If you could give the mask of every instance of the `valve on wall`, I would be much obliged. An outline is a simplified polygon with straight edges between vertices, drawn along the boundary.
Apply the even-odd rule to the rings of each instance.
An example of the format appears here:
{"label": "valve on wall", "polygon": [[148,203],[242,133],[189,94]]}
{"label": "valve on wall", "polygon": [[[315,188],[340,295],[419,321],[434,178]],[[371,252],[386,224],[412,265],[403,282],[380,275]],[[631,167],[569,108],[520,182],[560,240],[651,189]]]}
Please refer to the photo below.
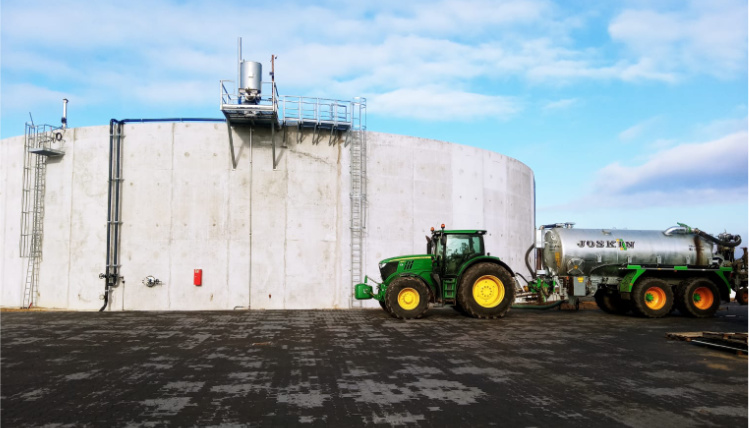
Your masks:
{"label": "valve on wall", "polygon": [[150,288],[155,286],[157,285],[161,285],[162,283],[161,281],[153,276],[150,275],[148,276],[142,280],[142,283],[146,286]]}

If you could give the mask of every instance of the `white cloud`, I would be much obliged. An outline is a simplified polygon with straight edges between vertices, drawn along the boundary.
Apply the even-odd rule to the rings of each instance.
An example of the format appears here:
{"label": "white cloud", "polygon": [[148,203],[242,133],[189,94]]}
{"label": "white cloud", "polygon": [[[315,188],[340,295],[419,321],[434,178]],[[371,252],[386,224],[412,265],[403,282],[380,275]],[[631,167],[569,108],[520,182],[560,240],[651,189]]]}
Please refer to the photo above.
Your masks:
{"label": "white cloud", "polygon": [[530,23],[541,19],[550,7],[546,1],[524,0],[495,1],[485,0],[448,0],[435,3],[426,3],[414,2],[411,9],[395,14],[385,12],[378,15],[375,20],[377,26],[389,32],[444,35],[453,34],[471,35],[469,33],[479,33],[491,26],[515,26]]}
{"label": "white cloud", "polygon": [[749,127],[749,123],[746,116],[738,118],[718,119],[705,124],[698,124],[695,128],[695,133],[706,138],[714,138],[731,133],[739,132],[745,130]]}
{"label": "white cloud", "polygon": [[[539,213],[579,213],[582,206],[586,208],[586,214],[613,209],[620,211],[648,213],[671,208],[700,209],[704,207],[727,205],[735,206],[747,203],[749,175],[747,170],[748,148],[749,144],[747,132],[743,131],[707,142],[678,145],[655,153],[646,161],[638,165],[626,166],[616,162],[601,168],[594,176],[593,184],[587,194],[572,201],[539,207]],[[745,212],[730,212],[729,216],[743,216]]]}
{"label": "white cloud", "polygon": [[614,19],[609,26],[609,32],[613,40],[621,42],[636,55],[650,64],[651,70],[674,71],[685,69],[695,72],[711,74],[724,77],[733,76],[739,71],[746,69],[747,55],[747,3],[743,0],[720,0],[707,2],[692,1],[683,10],[663,12],[647,9],[625,10]]}
{"label": "white cloud", "polygon": [[435,121],[442,121],[447,118],[454,121],[469,121],[487,118],[505,119],[519,111],[521,107],[513,98],[462,92],[436,87],[424,87],[412,89],[401,89],[383,94],[368,97],[368,110],[379,115],[395,117],[407,117]]}
{"label": "white cloud", "polygon": [[[23,112],[32,112],[40,108],[46,109],[51,105],[60,105],[60,112],[62,112],[62,98],[73,98],[70,93],[58,91],[30,84],[4,85],[2,93],[2,106],[4,111],[11,106],[13,110]],[[80,100],[84,103],[86,101]]]}
{"label": "white cloud", "polygon": [[[610,58],[605,39],[600,46],[576,47],[576,31],[589,20],[602,18],[585,11],[568,10],[545,0],[459,0],[401,2],[388,0],[374,4],[331,1],[309,5],[303,2],[290,7],[285,3],[187,2],[133,0],[124,8],[107,2],[70,1],[53,3],[31,1],[2,4],[3,78],[11,82],[28,82],[31,74],[35,82],[50,87],[64,81],[68,89],[109,99],[120,96],[165,105],[176,98],[185,103],[198,103],[217,96],[218,79],[235,79],[235,36],[244,35],[244,58],[263,62],[266,79],[270,53],[279,55],[276,72],[280,93],[347,98],[365,94],[391,106],[394,94],[409,96],[409,102],[420,100],[425,88],[436,87],[458,99],[473,99],[486,82],[518,78],[534,84],[561,85],[590,80],[639,82],[646,81],[677,83],[683,73],[675,65],[694,60],[717,58],[727,72],[746,59],[746,40],[736,40],[735,24],[712,28],[723,19],[733,22],[734,2],[703,13],[693,4],[684,12],[663,13],[650,10],[628,10],[621,13],[608,27],[612,38],[628,46],[636,54],[630,58]],[[400,110],[411,117],[435,116],[448,108],[438,96],[434,103]],[[506,117],[517,109],[517,103],[500,96],[488,96],[491,114]],[[572,98],[545,105],[546,111],[573,106]],[[212,88],[205,96],[194,96],[192,92]],[[663,33],[653,30],[650,24],[663,26]],[[689,29],[691,25],[701,29],[698,34]],[[435,109],[426,116],[419,111]]]}
{"label": "white cloud", "polygon": [[575,98],[570,98],[566,99],[562,99],[560,100],[547,102],[543,107],[544,110],[561,110],[566,109],[572,106],[578,104],[579,100]]}
{"label": "white cloud", "polygon": [[630,141],[639,137],[650,129],[659,121],[659,117],[654,117],[638,123],[621,132],[618,136],[620,141]]}
{"label": "white cloud", "polygon": [[743,197],[746,201],[748,145],[747,131],[743,131],[726,136],[716,140],[700,143],[684,144],[656,153],[645,163],[635,166],[624,166],[618,163],[609,164],[597,172],[594,193],[600,195],[619,196],[668,195],[672,198],[691,198],[700,197],[711,198],[734,191],[743,192]]}

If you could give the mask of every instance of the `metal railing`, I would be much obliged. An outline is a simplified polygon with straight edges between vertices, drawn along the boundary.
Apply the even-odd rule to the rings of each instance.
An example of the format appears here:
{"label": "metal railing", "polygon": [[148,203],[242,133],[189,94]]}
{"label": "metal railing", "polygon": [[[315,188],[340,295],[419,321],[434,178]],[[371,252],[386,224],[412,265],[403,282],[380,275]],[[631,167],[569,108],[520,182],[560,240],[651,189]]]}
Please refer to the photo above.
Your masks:
{"label": "metal railing", "polygon": [[[230,80],[220,80],[220,109],[229,116],[234,114],[238,115],[250,113],[265,114],[276,114],[280,126],[288,124],[305,125],[314,125],[326,127],[346,129],[353,127],[358,120],[356,116],[356,109],[361,107],[361,100],[345,101],[324,98],[289,95],[279,96],[275,85],[271,82],[263,82],[262,87],[264,91],[256,102],[249,102],[233,87],[234,81]],[[271,96],[263,96],[269,92]],[[229,83],[233,84],[227,87]]]}
{"label": "metal railing", "polygon": [[321,98],[295,96],[291,95],[286,95],[281,97],[280,104],[282,110],[280,115],[285,123],[293,123],[327,124],[335,126],[343,125],[348,126],[352,125],[353,119],[352,115],[353,111],[352,102]]}

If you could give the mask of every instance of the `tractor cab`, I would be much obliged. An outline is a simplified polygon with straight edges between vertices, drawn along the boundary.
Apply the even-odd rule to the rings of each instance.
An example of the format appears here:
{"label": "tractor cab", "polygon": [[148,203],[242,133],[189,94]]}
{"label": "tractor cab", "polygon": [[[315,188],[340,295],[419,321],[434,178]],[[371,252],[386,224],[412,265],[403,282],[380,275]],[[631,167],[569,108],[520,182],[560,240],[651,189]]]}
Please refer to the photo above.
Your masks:
{"label": "tractor cab", "polygon": [[485,255],[483,236],[486,232],[485,230],[451,230],[447,231],[443,229],[436,231],[432,230],[432,237],[428,240],[427,247],[427,253],[433,256],[433,272],[441,277],[456,277],[464,264],[472,259]]}

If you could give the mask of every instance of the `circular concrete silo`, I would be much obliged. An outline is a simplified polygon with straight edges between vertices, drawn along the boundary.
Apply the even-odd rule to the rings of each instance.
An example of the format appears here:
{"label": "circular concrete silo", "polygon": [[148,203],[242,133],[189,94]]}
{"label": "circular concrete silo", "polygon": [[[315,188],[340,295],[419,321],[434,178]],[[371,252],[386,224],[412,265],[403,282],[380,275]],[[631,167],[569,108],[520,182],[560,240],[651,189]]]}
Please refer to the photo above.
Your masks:
{"label": "circular concrete silo", "polygon": [[[286,128],[272,136],[270,130],[233,127],[235,169],[225,123],[136,123],[123,126],[121,218],[121,283],[112,294],[109,310],[320,309],[377,306],[375,301],[359,302],[352,299],[351,264],[351,205],[350,146],[343,135]],[[423,253],[429,228],[444,223],[450,228],[487,229],[486,249],[525,275],[524,253],[533,240],[534,218],[534,180],[532,170],[519,161],[497,153],[447,142],[366,131],[366,207],[363,217],[362,273],[378,277],[378,260],[395,255]],[[109,143],[109,126],[68,129],[65,139],[65,156],[47,164],[43,256],[39,281],[39,306],[98,311],[105,284],[98,276],[105,268]],[[3,305],[10,307],[21,301],[25,272],[18,248],[22,165],[22,137],[0,140],[2,192],[5,197],[0,227],[2,239]],[[150,275],[161,282],[150,288],[141,282]],[[202,285],[194,285],[194,269],[202,269]],[[276,160],[272,159],[272,139],[276,144]]]}

